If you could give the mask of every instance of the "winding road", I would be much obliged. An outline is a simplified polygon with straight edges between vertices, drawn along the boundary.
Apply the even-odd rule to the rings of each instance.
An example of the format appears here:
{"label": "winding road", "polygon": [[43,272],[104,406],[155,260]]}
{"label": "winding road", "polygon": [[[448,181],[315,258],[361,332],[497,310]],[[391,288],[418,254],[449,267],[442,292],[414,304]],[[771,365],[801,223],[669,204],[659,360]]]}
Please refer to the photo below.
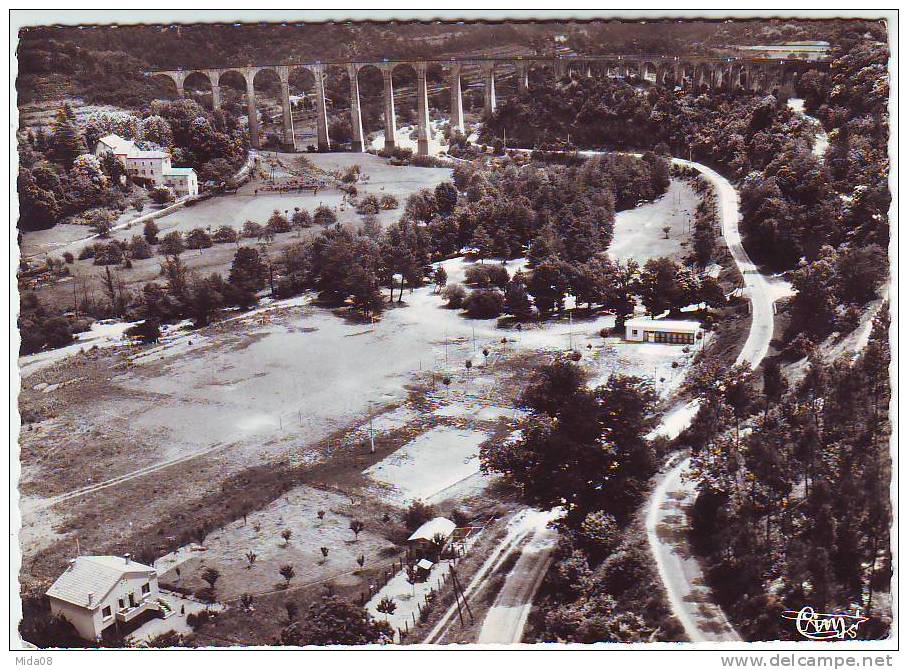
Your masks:
{"label": "winding road", "polygon": [[[687,510],[693,503],[696,491],[695,483],[682,478],[690,464],[689,458],[685,458],[671,468],[658,483],[648,503],[646,513],[646,529],[648,541],[673,614],[678,618],[690,642],[740,641],[740,637],[714,600],[705,580],[700,566],[687,541]],[[765,278],[758,270],[744,248],[738,225],[740,217],[739,197],[731,183],[711,168],[675,158],[674,164],[689,166],[699,171],[716,189],[723,235],[732,257],[742,274],[746,293],[750,301],[752,319],[748,337],[735,363],[756,368],[767,354],[773,331],[773,295]],[[685,413],[688,424],[694,413]]]}
{"label": "winding road", "polygon": [[[681,477],[691,463],[685,458],[676,463],[661,479],[648,502],[646,512],[646,529],[648,541],[673,614],[679,620],[691,642],[740,641],[739,636],[714,600],[707,586],[701,569],[686,540],[687,508],[694,501],[695,485]],[[749,334],[736,362],[756,368],[767,354],[773,331],[773,294],[766,279],[758,270],[744,248],[739,228],[740,210],[738,193],[729,181],[708,166],[673,157],[673,164],[693,168],[702,174],[716,189],[722,233],[732,257],[742,275],[752,317]],[[483,623],[477,642],[488,644],[513,644],[521,642],[527,617],[537,590],[551,562],[557,535],[553,529],[540,527],[523,547],[520,557],[506,579]],[[691,422],[700,404],[695,400],[680,405],[667,412],[653,434],[675,437]],[[600,152],[581,152],[590,156]]]}

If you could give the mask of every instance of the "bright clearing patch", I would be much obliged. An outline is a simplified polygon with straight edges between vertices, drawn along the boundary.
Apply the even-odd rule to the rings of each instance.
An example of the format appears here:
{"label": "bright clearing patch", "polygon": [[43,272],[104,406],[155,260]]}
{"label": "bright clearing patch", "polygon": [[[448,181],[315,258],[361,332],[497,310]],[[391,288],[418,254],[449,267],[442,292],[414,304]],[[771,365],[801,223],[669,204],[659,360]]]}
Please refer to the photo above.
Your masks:
{"label": "bright clearing patch", "polygon": [[441,426],[433,429],[419,436],[364,472],[375,481],[393,486],[398,490],[400,501],[405,503],[414,500],[424,500],[479,472],[479,445],[489,437],[488,433],[471,430],[462,430]]}

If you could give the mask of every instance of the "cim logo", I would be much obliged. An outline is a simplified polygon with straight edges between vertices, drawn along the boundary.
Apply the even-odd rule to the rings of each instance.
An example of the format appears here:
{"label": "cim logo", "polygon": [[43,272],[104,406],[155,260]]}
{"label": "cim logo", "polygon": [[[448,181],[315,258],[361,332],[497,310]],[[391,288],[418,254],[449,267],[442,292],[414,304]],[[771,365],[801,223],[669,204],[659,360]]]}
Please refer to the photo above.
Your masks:
{"label": "cim logo", "polygon": [[870,619],[862,615],[860,609],[856,609],[853,614],[847,612],[839,613],[816,613],[813,608],[807,606],[799,610],[787,610],[782,613],[782,618],[795,621],[798,632],[805,638],[813,640],[833,640],[856,639],[858,626]]}

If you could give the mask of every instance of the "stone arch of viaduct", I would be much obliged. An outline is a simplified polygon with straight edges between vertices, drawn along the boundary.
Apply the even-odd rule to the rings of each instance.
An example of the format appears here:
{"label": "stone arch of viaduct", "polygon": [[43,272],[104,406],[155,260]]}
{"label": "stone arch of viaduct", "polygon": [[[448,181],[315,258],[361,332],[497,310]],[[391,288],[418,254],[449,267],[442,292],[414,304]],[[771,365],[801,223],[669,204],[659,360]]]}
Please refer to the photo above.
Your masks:
{"label": "stone arch of viaduct", "polygon": [[350,108],[353,151],[365,151],[358,76],[364,68],[375,68],[382,74],[385,148],[392,151],[397,145],[397,131],[394,106],[393,70],[400,66],[411,66],[417,75],[417,146],[419,155],[427,155],[429,148],[429,119],[427,69],[430,65],[440,65],[445,72],[450,92],[450,124],[464,131],[462,80],[464,68],[478,69],[483,83],[484,114],[491,114],[496,108],[495,80],[497,68],[508,66],[516,73],[518,92],[526,92],[529,88],[528,73],[533,66],[550,67],[558,79],[577,74],[584,76],[628,77],[633,74],[661,85],[670,84],[703,92],[718,91],[730,93],[740,90],[768,92],[794,81],[805,69],[825,66],[823,61],[779,60],[678,56],[617,55],[605,56],[488,58],[410,61],[350,62],[316,62],[275,65],[152,71],[145,75],[169,77],[175,85],[178,97],[184,97],[184,83],[190,75],[201,75],[210,81],[213,109],[221,107],[220,80],[226,74],[235,72],[245,80],[250,142],[254,148],[260,148],[260,131],[256,108],[254,77],[261,72],[273,72],[280,80],[283,138],[286,145],[294,145],[289,81],[291,72],[300,69],[309,71],[315,79],[315,104],[318,148],[323,151],[332,148],[328,130],[325,82],[328,67],[339,67],[348,73],[350,84]]}

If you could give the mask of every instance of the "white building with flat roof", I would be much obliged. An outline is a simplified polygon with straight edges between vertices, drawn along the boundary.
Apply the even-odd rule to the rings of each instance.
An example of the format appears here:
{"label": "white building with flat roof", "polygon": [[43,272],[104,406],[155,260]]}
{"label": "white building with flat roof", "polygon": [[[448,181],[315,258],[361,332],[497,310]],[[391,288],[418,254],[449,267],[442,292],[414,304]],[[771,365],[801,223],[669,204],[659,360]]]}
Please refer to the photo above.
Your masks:
{"label": "white building with flat roof", "polygon": [[699,322],[695,321],[642,318],[633,318],[625,322],[625,339],[629,341],[681,344],[693,344],[700,335],[701,327]]}
{"label": "white building with flat roof", "polygon": [[172,167],[170,155],[164,151],[140,149],[131,141],[112,134],[103,137],[99,140],[95,152],[96,157],[112,153],[122,162],[131,180],[152,187],[164,185],[170,187],[178,197],[198,195],[198,178],[193,168]]}
{"label": "white building with flat roof", "polygon": [[126,624],[148,610],[160,611],[158,580],[155,568],[133,561],[127,553],[125,556],[81,556],[70,561],[69,567],[54,583],[46,593],[53,614],[63,616],[74,626],[81,637],[88,640],[95,640],[101,637],[104,630],[117,623]]}

